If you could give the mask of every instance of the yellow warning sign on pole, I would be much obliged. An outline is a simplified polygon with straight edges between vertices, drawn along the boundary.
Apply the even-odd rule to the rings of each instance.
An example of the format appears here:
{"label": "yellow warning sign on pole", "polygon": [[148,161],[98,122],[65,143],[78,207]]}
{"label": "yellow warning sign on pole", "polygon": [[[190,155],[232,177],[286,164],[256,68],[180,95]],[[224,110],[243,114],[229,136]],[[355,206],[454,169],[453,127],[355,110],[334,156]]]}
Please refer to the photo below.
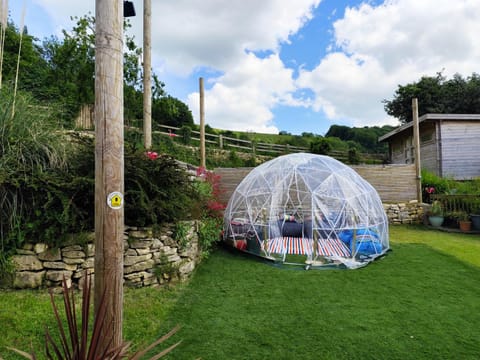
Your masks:
{"label": "yellow warning sign on pole", "polygon": [[110,208],[114,209],[118,209],[122,208],[123,204],[123,194],[119,192],[113,192],[109,194],[107,198],[107,204]]}

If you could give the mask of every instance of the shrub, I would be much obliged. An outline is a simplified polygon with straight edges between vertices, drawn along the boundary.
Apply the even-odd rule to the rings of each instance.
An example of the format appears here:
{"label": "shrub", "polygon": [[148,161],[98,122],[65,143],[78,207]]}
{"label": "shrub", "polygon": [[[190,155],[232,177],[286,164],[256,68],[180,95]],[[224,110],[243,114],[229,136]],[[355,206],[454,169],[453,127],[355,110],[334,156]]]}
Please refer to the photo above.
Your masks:
{"label": "shrub", "polygon": [[331,144],[329,140],[325,138],[317,138],[311,142],[310,147],[311,152],[315,154],[328,155],[332,148]]}
{"label": "shrub", "polygon": [[190,217],[192,208],[198,196],[187,174],[177,163],[174,158],[167,155],[161,155],[154,159],[149,158],[144,152],[132,152],[125,149],[125,223],[137,226],[147,226],[186,219]]}
{"label": "shrub", "polygon": [[[62,168],[53,168],[26,174],[20,171],[14,172],[3,179],[0,188],[3,203],[0,221],[2,226],[2,254],[23,244],[27,238],[30,242],[40,241],[45,242],[51,246],[59,246],[64,242],[66,234],[92,230],[94,226],[94,191],[95,164],[93,139],[71,135],[70,140],[70,149],[68,158],[69,166]],[[194,204],[199,197],[186,172],[170,156],[160,156],[153,161],[144,152],[136,151],[134,146],[125,146],[125,223],[137,226],[149,226],[189,218]],[[17,205],[14,212],[12,206],[21,201],[21,206]],[[11,194],[10,198],[4,194]]]}
{"label": "shrub", "polygon": [[[45,214],[45,209],[57,203],[56,195],[59,189],[54,178],[48,174],[57,174],[66,170],[67,166],[66,139],[63,133],[59,132],[59,125],[54,121],[51,108],[40,106],[27,94],[20,92],[13,99],[13,91],[5,86],[0,92],[0,266],[4,267],[9,250],[17,245],[22,243],[25,236],[31,229],[40,226],[39,218],[46,215],[48,219],[45,224],[45,229],[49,230],[50,214]],[[69,198],[63,197],[62,203],[68,205]],[[56,216],[63,217],[65,212],[59,212]]]}
{"label": "shrub", "polygon": [[222,223],[218,218],[205,218],[202,222],[199,231],[199,245],[203,256],[206,257],[209,255],[211,249],[220,239],[220,234]]}

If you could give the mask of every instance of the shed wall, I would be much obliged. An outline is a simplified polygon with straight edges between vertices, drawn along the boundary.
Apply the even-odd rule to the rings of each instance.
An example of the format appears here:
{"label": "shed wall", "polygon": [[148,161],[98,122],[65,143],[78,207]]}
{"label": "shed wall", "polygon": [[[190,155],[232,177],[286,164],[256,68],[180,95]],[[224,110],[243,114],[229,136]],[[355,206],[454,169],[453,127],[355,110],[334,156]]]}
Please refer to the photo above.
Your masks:
{"label": "shed wall", "polygon": [[436,130],[436,124],[432,122],[424,124],[421,128],[420,142],[421,162],[421,167],[435,174],[440,175],[439,161],[439,157],[437,155],[437,151],[438,135]]}
{"label": "shed wall", "polygon": [[444,121],[442,123],[442,141],[441,145],[442,167],[442,176],[450,176],[456,179],[471,179],[476,177],[480,177],[480,127],[478,122],[460,121]]}

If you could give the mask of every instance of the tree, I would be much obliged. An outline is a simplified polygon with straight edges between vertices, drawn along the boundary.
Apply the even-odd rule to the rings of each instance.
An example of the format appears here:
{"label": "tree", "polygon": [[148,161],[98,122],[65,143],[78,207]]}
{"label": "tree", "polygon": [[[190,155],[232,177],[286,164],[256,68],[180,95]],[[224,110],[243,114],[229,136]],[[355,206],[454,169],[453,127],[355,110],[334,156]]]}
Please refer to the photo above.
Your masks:
{"label": "tree", "polygon": [[[355,127],[351,128],[343,125],[332,125],[329,129],[325,136],[327,138],[332,142],[333,139],[337,139],[337,141],[348,142],[353,142],[357,150],[362,152],[377,153],[382,153],[386,151],[386,144],[378,142],[378,138],[390,131],[393,130],[393,126],[388,126],[388,125],[381,127],[376,126],[372,127],[367,127],[367,126],[359,128]],[[336,145],[334,148],[337,149]]]}
{"label": "tree", "polygon": [[[35,42],[36,38],[28,34],[26,27],[23,31],[22,46],[19,67],[19,71],[18,88],[22,90],[33,92],[42,88],[45,81],[45,74],[46,64],[42,56],[42,49]],[[15,27],[14,23],[9,22],[5,30],[5,40],[3,52],[2,77],[2,85],[7,86],[12,85],[15,79],[20,39],[20,31]]]}
{"label": "tree", "polygon": [[171,96],[165,96],[158,99],[153,99],[152,106],[152,121],[157,124],[166,125],[176,127],[181,127],[184,125],[193,125],[193,117],[191,112],[187,105],[178,99]]}
{"label": "tree", "polygon": [[418,98],[419,108],[419,115],[430,113],[457,113],[461,114],[472,113],[480,113],[480,76],[474,72],[470,77],[464,78],[458,74],[454,75],[452,79],[448,80],[440,72],[434,77],[424,76],[417,82],[398,87],[392,100],[383,100],[385,111],[390,115],[399,119],[402,124],[412,121],[411,102],[412,98]]}
{"label": "tree", "polygon": [[325,137],[337,137],[345,141],[351,140],[353,137],[352,130],[350,127],[341,125],[332,125],[329,129],[325,135]]}
{"label": "tree", "polygon": [[[91,15],[70,18],[76,22],[71,31],[62,30],[63,39],[53,36],[44,40],[41,46],[35,43],[36,39],[25,31],[23,35],[19,77],[19,88],[30,92],[39,100],[59,105],[62,119],[65,125],[72,126],[74,119],[83,104],[93,104],[94,100],[95,18]],[[124,70],[124,112],[126,121],[142,119],[143,115],[143,85],[142,81],[143,73],[140,60],[142,51],[136,44],[133,37],[125,35]],[[3,84],[14,81],[20,35],[19,31],[13,23],[9,23],[5,40],[5,45],[3,69]],[[155,102],[165,96],[164,83],[160,81],[156,75],[152,73],[152,97]],[[188,107],[184,104],[178,106],[181,117],[188,119]],[[128,29],[131,25],[125,20],[124,29]],[[190,115],[193,124],[193,117]]]}
{"label": "tree", "polygon": [[63,119],[66,125],[71,125],[74,118],[83,104],[94,104],[94,65],[95,53],[94,44],[95,40],[94,29],[94,16],[85,16],[80,18],[75,17],[71,20],[78,20],[71,32],[63,31],[64,40],[60,41],[57,37],[53,36],[45,41],[43,45],[45,59],[48,67],[47,71],[46,88],[41,96],[43,100],[59,103],[62,109],[63,115]]}

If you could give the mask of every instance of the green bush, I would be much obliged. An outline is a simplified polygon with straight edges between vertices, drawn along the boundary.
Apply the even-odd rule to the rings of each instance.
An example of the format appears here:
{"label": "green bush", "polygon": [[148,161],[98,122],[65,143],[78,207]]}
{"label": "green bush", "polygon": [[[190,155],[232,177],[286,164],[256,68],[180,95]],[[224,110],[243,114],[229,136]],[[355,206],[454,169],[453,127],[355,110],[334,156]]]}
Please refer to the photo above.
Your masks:
{"label": "green bush", "polygon": [[[71,137],[68,160],[70,165],[64,168],[53,168],[26,174],[17,171],[4,178],[0,185],[3,201],[1,221],[2,231],[2,249],[4,254],[10,250],[20,246],[26,241],[33,242],[45,242],[51,246],[61,246],[68,234],[94,230],[94,192],[95,163],[93,138]],[[200,198],[186,172],[178,166],[174,159],[168,156],[160,156],[153,161],[143,152],[136,151],[131,145],[125,147],[125,223],[137,226],[150,226],[190,218],[195,202]],[[21,200],[21,206],[14,207]]]}
{"label": "green bush", "polygon": [[329,140],[325,138],[316,138],[315,140],[311,142],[310,147],[310,151],[315,154],[328,155],[329,153],[332,149],[332,147]]}
{"label": "green bush", "polygon": [[44,210],[57,207],[60,202],[63,207],[69,205],[70,199],[66,195],[58,199],[58,194],[61,190],[64,179],[57,179],[57,175],[66,171],[68,162],[66,146],[69,142],[52,115],[53,109],[38,104],[27,94],[19,92],[14,100],[12,88],[4,87],[0,92],[0,257],[3,264],[9,250],[22,243],[27,235],[34,233],[40,226],[44,228],[45,235],[54,237],[58,235],[50,227],[50,223],[57,217],[62,221],[66,216],[65,211],[59,211],[54,214]]}
{"label": "green bush", "polygon": [[203,256],[206,257],[209,255],[210,251],[214,245],[220,241],[221,221],[216,218],[205,218],[202,222],[199,231],[199,245]]}
{"label": "green bush", "polygon": [[195,201],[198,197],[194,187],[186,172],[178,166],[174,158],[167,155],[161,155],[153,160],[147,157],[144,152],[131,152],[125,149],[125,222],[130,225],[141,226],[150,226],[167,222],[183,220],[189,218]]}

